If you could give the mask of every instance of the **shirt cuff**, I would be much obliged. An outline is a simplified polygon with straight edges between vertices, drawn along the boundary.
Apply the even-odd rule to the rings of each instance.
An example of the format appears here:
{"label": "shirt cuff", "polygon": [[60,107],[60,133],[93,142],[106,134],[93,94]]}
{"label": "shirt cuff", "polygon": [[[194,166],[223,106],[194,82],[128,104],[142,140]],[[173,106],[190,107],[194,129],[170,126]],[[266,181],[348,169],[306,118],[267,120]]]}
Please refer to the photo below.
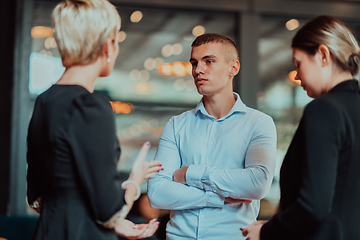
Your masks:
{"label": "shirt cuff", "polygon": [[187,170],[186,175],[186,181],[187,185],[195,187],[200,189],[204,189],[204,185],[201,181],[203,175],[205,171],[206,166],[204,165],[190,165]]}
{"label": "shirt cuff", "polygon": [[221,196],[213,192],[209,192],[211,191],[207,192],[206,191],[207,199],[207,207],[211,207],[222,208],[224,205],[224,197]]}

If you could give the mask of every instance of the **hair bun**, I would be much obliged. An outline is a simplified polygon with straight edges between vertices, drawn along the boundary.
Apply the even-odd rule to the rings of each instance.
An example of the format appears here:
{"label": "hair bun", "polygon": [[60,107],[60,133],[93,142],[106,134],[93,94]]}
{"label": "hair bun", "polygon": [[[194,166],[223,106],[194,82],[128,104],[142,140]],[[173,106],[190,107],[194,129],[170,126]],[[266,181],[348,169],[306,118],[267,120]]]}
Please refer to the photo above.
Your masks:
{"label": "hair bun", "polygon": [[353,76],[357,74],[358,74],[360,65],[360,52],[358,49],[356,52],[350,55],[348,62],[349,69],[351,73]]}

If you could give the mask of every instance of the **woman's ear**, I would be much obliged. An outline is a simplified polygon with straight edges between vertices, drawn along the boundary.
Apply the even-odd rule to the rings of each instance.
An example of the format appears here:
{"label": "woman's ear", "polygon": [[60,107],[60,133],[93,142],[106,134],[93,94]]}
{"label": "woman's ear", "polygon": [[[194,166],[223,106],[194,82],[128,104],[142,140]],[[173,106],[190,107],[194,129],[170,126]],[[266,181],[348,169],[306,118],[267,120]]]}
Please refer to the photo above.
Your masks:
{"label": "woman's ear", "polygon": [[114,48],[113,44],[114,40],[110,39],[109,38],[106,42],[105,46],[104,47],[104,53],[107,59],[109,59],[113,51],[113,46]]}
{"label": "woman's ear", "polygon": [[320,45],[319,45],[317,53],[320,61],[321,61],[321,66],[324,67],[326,66],[332,61],[330,49],[326,45],[322,44]]}

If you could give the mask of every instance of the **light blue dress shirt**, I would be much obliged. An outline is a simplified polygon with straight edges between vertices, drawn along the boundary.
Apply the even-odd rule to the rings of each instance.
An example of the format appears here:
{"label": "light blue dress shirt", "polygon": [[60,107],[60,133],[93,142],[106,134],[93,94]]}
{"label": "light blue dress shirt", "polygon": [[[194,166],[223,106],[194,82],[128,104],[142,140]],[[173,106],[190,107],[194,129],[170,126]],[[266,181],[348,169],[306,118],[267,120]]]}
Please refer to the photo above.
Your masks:
{"label": "light blue dress shirt", "polygon": [[[202,100],[195,109],[183,113],[170,119],[163,130],[155,159],[161,162],[164,169],[148,181],[148,194],[152,208],[171,209],[170,220],[167,226],[167,239],[215,239],[223,240],[236,239],[245,239],[239,229],[255,221],[259,211],[260,200],[267,194],[272,182],[275,166],[276,142],[276,130],[272,118],[261,112],[247,107],[241,100],[238,94],[234,93],[236,101],[230,112],[225,116],[217,120],[207,113]],[[174,172],[182,166],[189,166],[186,175],[187,185],[174,182],[172,176]],[[238,199],[253,199],[252,204],[232,204],[223,202],[225,197],[230,197]]]}

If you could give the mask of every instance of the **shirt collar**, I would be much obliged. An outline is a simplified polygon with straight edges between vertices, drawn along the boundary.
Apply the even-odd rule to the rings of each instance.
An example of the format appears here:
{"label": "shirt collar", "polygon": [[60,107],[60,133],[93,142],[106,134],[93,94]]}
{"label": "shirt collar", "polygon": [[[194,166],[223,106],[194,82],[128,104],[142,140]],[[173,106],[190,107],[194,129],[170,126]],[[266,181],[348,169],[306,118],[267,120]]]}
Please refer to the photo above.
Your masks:
{"label": "shirt collar", "polygon": [[[235,103],[229,113],[225,116],[217,120],[221,120],[225,119],[235,113],[238,112],[246,113],[248,109],[247,107],[242,101],[238,93],[233,92],[234,98],[236,99]],[[203,99],[201,99],[201,100],[194,110],[196,115],[200,112],[204,115],[208,116],[209,117],[214,118],[214,117],[208,114],[203,103]]]}

